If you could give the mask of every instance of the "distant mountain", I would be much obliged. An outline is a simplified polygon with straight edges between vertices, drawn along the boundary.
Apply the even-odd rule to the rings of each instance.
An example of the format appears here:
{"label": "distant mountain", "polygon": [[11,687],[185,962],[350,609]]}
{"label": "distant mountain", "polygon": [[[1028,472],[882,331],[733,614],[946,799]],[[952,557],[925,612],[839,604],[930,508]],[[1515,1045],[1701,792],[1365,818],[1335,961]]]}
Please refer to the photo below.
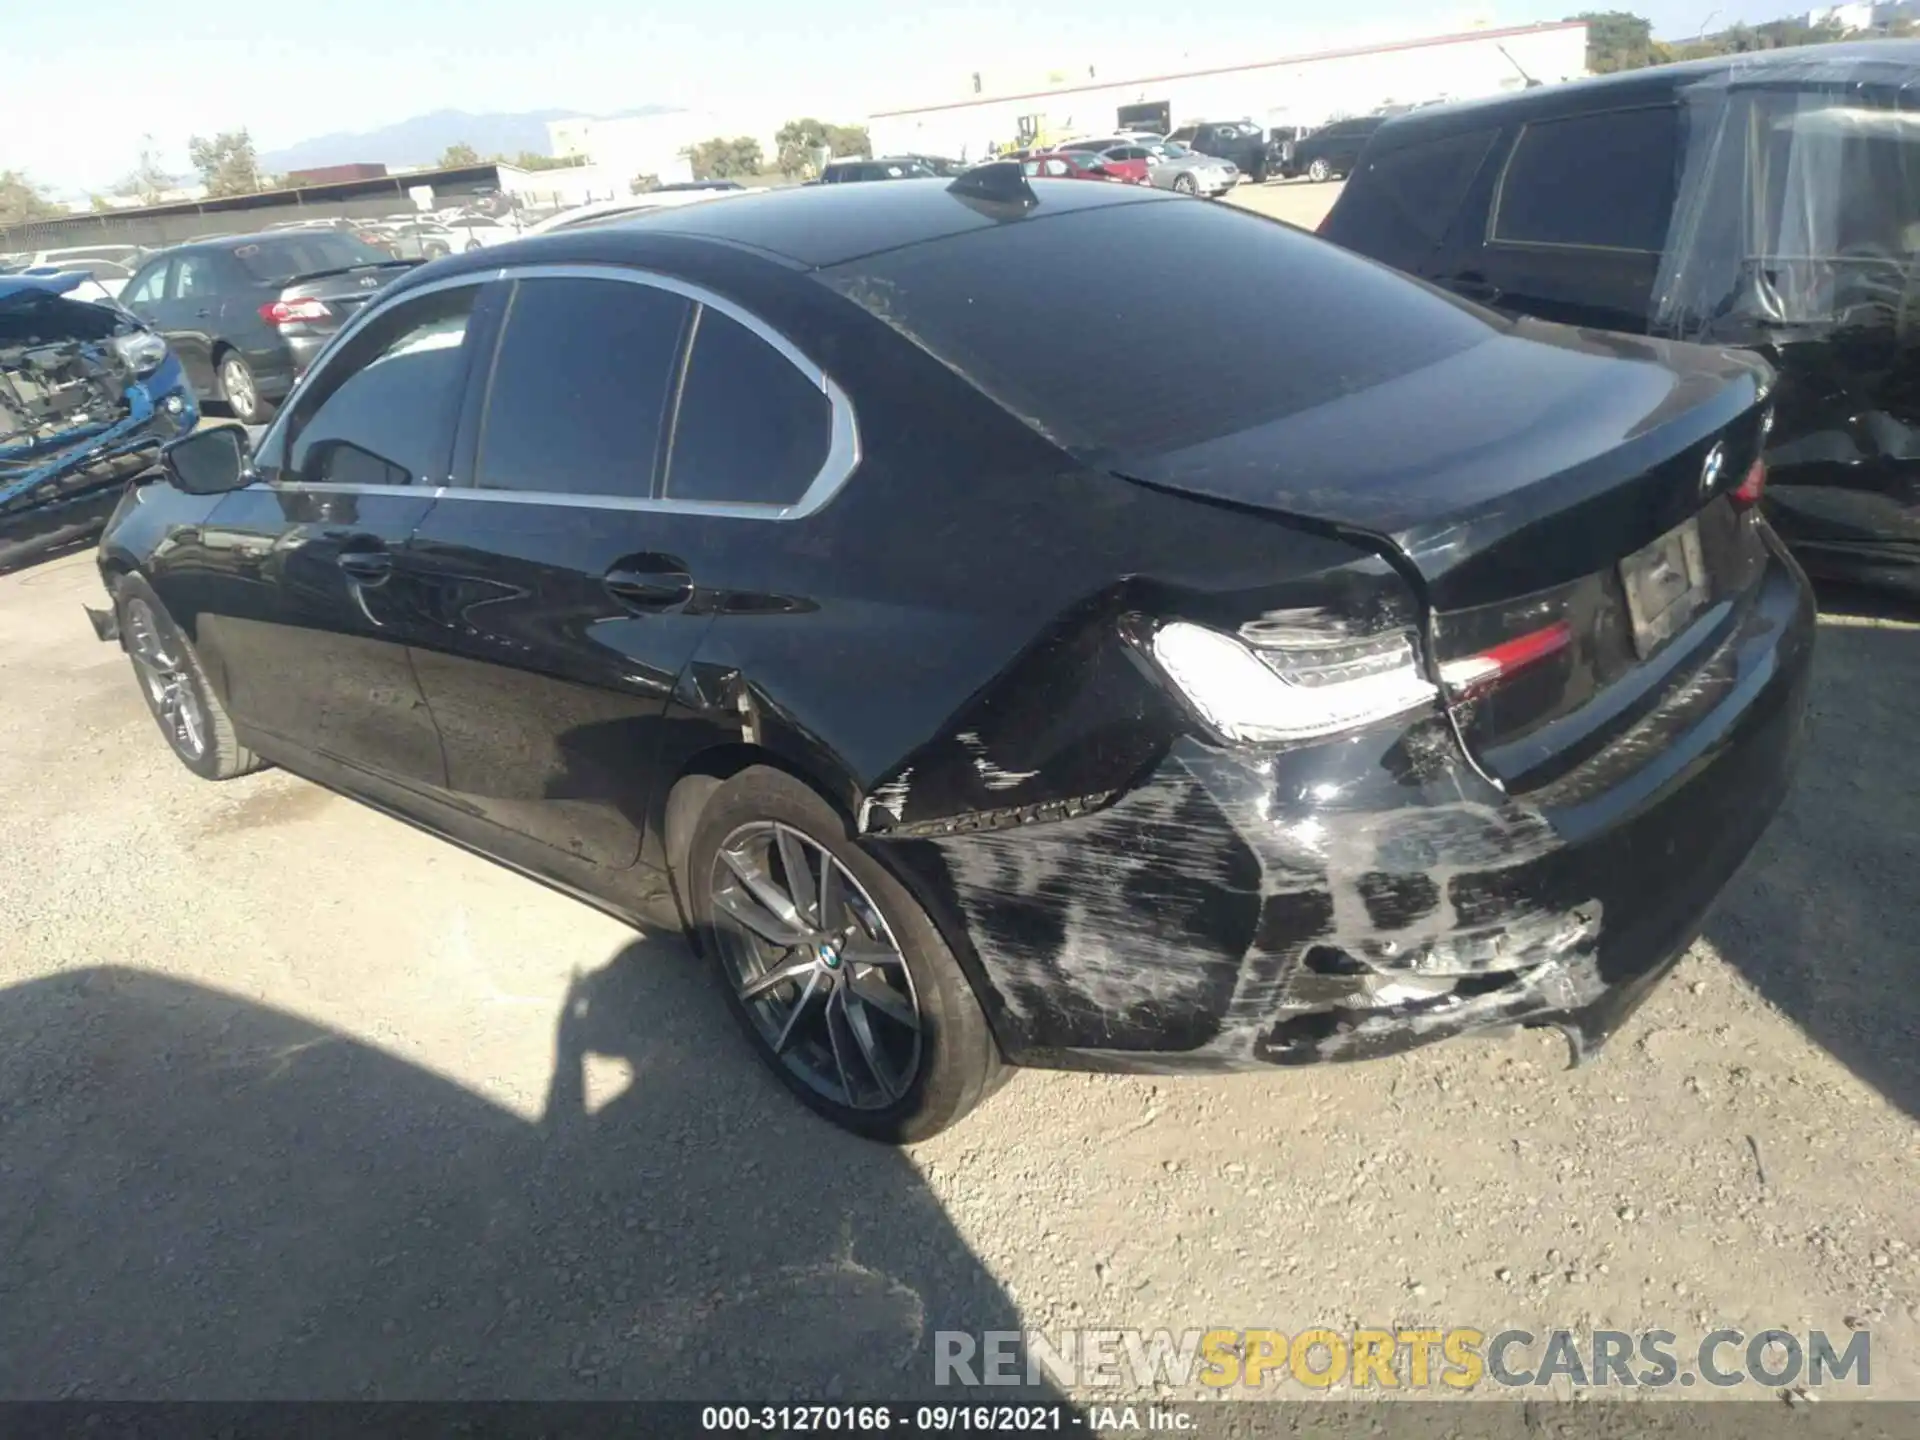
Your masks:
{"label": "distant mountain", "polygon": [[[348,163],[380,163],[392,168],[432,165],[451,144],[466,143],[484,155],[499,153],[511,156],[527,150],[544,156],[549,153],[546,122],[587,114],[566,108],[519,113],[474,113],[452,110],[434,112],[363,132],[338,132],[301,141],[282,149],[260,152],[260,167],[270,173]],[[620,116],[666,113],[677,107],[653,105],[620,112]]]}

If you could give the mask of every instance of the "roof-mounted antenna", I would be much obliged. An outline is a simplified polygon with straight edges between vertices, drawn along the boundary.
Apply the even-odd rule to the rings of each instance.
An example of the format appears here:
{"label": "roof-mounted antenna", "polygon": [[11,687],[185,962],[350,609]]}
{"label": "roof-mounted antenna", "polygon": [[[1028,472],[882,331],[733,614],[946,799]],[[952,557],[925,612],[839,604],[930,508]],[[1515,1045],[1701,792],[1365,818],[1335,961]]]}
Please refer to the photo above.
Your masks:
{"label": "roof-mounted antenna", "polygon": [[1504,45],[1496,44],[1496,47],[1520,75],[1524,82],[1524,88],[1537,88],[1541,86],[1542,82],[1530,75],[1508,51]]}
{"label": "roof-mounted antenna", "polygon": [[1039,198],[1027,180],[1020,161],[992,161],[971,168],[952,181],[946,189],[963,198],[1031,208],[1039,203]]}

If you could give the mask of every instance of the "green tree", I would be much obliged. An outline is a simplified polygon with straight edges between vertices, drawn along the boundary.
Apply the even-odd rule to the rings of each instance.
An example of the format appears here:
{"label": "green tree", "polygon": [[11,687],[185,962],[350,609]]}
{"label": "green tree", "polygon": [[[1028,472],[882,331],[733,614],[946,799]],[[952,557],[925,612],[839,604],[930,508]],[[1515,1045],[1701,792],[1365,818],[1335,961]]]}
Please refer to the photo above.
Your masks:
{"label": "green tree", "polygon": [[789,178],[797,178],[812,166],[814,152],[821,146],[827,147],[831,157],[870,155],[871,151],[870,138],[865,126],[839,126],[809,117],[786,122],[775,136],[776,153],[775,168]]}
{"label": "green tree", "polygon": [[210,139],[194,136],[189,141],[188,152],[192,163],[201,176],[209,199],[257,193],[262,187],[257,157],[249,132],[244,128],[236,131],[222,132]]}
{"label": "green tree", "polygon": [[91,193],[88,198],[90,209],[95,213],[105,213],[110,212],[115,208],[107,197],[97,193]]}
{"label": "green tree", "polygon": [[146,136],[134,169],[112,188],[111,194],[137,200],[145,206],[160,203],[173,184],[173,177],[160,165],[150,136]]}
{"label": "green tree", "polygon": [[501,163],[507,163],[528,171],[540,171],[581,166],[588,162],[585,156],[568,156],[558,157],[538,154],[530,151],[521,151],[518,156],[509,161],[503,156],[493,157]]}
{"label": "green tree", "polygon": [[1607,12],[1584,12],[1570,18],[1588,25],[1588,69],[1597,74],[1615,73],[1664,63],[1672,57],[1667,46],[1651,38],[1651,21],[1629,12],[1611,11]]}
{"label": "green tree", "polygon": [[695,180],[721,179],[755,175],[761,172],[765,163],[762,148],[757,140],[745,135],[731,138],[715,137],[692,146],[682,153],[689,161]]}
{"label": "green tree", "polygon": [[0,170],[0,228],[62,217],[69,213],[66,208],[47,199],[40,187],[31,182],[24,173],[11,170]]}
{"label": "green tree", "polygon": [[478,165],[483,163],[481,155],[474,147],[465,142],[457,142],[446,147],[438,160],[441,168],[453,168]]}

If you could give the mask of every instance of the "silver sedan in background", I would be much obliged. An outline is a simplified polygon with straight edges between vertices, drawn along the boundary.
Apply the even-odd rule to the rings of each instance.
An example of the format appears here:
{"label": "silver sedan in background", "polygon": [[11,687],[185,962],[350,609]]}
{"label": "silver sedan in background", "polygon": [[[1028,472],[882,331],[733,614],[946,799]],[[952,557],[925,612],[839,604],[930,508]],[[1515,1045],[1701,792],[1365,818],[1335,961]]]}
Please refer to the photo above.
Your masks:
{"label": "silver sedan in background", "polygon": [[1212,198],[1232,189],[1242,176],[1233,163],[1192,150],[1184,144],[1145,134],[1066,142],[1058,149],[1085,153],[1091,158],[1108,161],[1146,161],[1148,181],[1155,187]]}

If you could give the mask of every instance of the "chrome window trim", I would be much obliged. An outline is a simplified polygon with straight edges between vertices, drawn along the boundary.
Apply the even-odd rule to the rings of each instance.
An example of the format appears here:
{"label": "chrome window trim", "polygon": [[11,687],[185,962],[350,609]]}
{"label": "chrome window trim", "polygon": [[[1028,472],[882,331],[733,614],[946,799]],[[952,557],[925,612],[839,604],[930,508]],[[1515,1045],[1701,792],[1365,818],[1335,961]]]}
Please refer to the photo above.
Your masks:
{"label": "chrome window trim", "polygon": [[299,392],[358,331],[392,309],[424,295],[454,288],[528,279],[601,279],[641,285],[663,290],[726,315],[769,345],[823,392],[830,405],[829,452],[799,498],[788,504],[678,500],[667,497],[604,496],[571,492],[486,490],[471,485],[383,486],[301,481],[257,482],[256,488],[298,492],[407,496],[511,504],[560,504],[579,508],[700,515],[723,518],[781,521],[805,518],[828,505],[857,469],[863,454],[852,400],[832,378],[780,332],[737,304],[699,285],[641,268],[606,263],[542,264],[525,263],[466,273],[416,286],[368,305],[341,329],[317,357],[262,440],[262,450],[275,442]]}

